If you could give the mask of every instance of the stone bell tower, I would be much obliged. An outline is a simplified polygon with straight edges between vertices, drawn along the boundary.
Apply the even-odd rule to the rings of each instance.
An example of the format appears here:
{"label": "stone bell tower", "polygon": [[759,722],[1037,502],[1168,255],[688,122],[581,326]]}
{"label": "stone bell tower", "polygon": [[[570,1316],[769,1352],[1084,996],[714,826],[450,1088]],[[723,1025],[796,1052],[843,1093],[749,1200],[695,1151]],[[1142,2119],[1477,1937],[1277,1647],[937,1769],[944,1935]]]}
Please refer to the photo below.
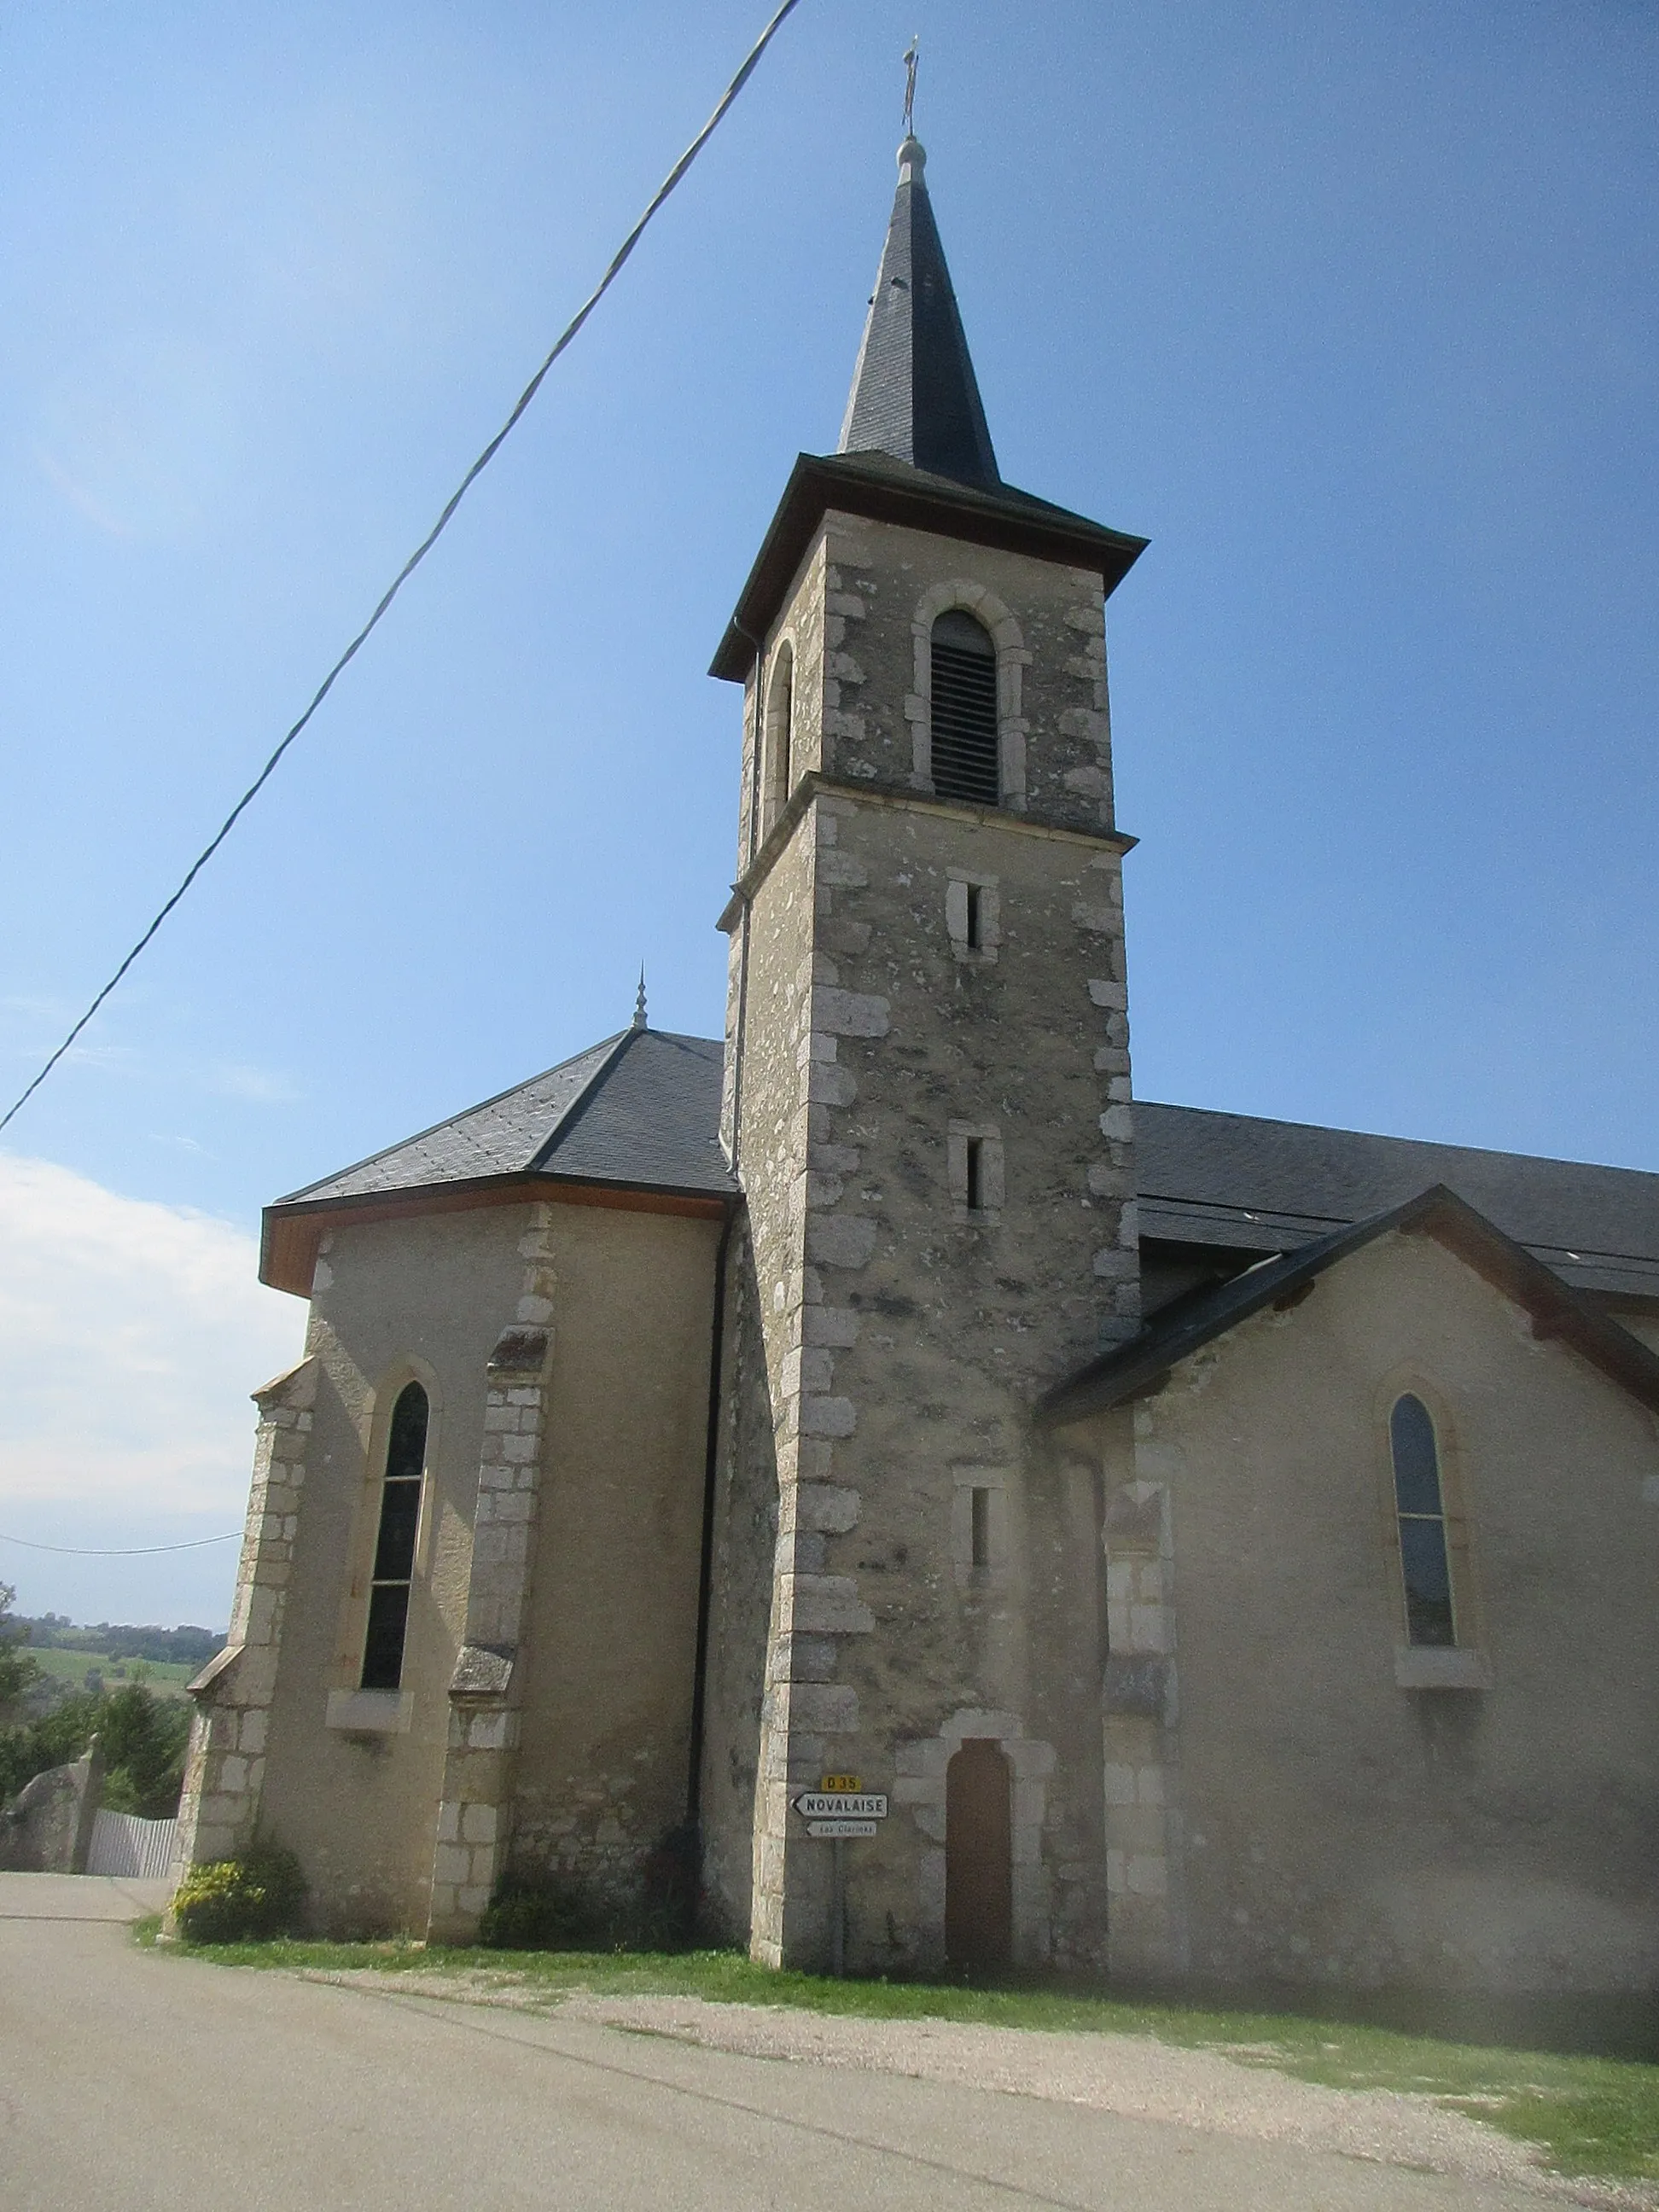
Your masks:
{"label": "stone bell tower", "polygon": [[[728,1271],[711,1573],[709,1701],[701,1785],[707,1884],[763,1961],[820,1965],[838,1949],[860,1971],[964,1959],[1097,1963],[1105,1939],[1100,1686],[1104,1634],[1097,1476],[1057,1459],[1033,1432],[1029,1409],[1046,1387],[1137,1326],[1139,1303],[1121,864],[1130,842],[1115,826],[1103,606],[1144,544],[1011,487],[1000,477],[914,137],[908,140],[837,453],[799,459],[713,666],[746,698],[738,878],[722,923],[731,940],[723,1135],[746,1200]],[[846,1846],[838,1898],[831,1844],[811,1838],[790,1801],[832,1771],[890,1797],[877,1837]]]}

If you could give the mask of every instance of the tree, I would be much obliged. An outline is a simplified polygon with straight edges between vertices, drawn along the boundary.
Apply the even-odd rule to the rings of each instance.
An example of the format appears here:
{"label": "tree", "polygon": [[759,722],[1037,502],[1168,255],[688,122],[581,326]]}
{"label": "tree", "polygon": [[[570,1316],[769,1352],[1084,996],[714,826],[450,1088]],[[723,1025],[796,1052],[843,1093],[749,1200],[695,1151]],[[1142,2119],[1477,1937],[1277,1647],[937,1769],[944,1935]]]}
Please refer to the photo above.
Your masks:
{"label": "tree", "polygon": [[0,1584],[0,1718],[7,1716],[40,1674],[39,1665],[24,1650],[27,1632],[12,1616],[15,1592],[11,1586]]}

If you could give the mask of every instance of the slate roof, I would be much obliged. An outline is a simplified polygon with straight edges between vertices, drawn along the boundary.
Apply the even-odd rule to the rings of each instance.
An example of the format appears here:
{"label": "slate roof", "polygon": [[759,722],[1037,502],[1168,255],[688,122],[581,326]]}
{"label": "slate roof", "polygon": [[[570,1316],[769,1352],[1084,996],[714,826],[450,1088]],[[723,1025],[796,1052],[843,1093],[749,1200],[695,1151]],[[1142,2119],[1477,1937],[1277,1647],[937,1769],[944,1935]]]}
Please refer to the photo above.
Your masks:
{"label": "slate roof", "polygon": [[1604,1292],[1659,1296],[1659,1175],[1153,1103],[1138,1103],[1134,1110],[1142,1237],[1266,1253],[1297,1248],[1400,1204],[1437,1183],[1450,1188],[1571,1284]]}
{"label": "slate roof", "polygon": [[724,1196],[735,1190],[718,1137],[722,1049],[718,1042],[637,1028],[614,1036],[518,1086],[278,1201],[276,1210],[378,1197],[495,1177],[538,1175],[564,1180]]}
{"label": "slate roof", "polygon": [[908,137],[899,151],[900,177],[839,442],[841,453],[875,449],[947,478],[988,489],[1000,485],[1000,474],[954,292],[923,176],[926,155],[918,141]]}
{"label": "slate roof", "polygon": [[[1659,1297],[1659,1175],[1141,1102],[1134,1107],[1142,1237],[1263,1255],[1306,1248],[1404,1204],[1431,1187],[1444,1185],[1571,1285],[1602,1293]],[[272,1215],[502,1177],[532,1176],[697,1195],[731,1196],[736,1190],[718,1139],[722,1048],[719,1042],[640,1028],[623,1031],[521,1085],[276,1202]]]}
{"label": "slate roof", "polygon": [[1038,1420],[1053,1426],[1090,1417],[1156,1388],[1176,1364],[1271,1304],[1288,1308],[1328,1268],[1390,1230],[1418,1231],[1435,1235],[1531,1313],[1539,1336],[1562,1339],[1651,1409],[1659,1412],[1659,1357],[1524,1248],[1445,1186],[1437,1184],[1402,1204],[1279,1256],[1262,1261],[1219,1285],[1188,1295],[1154,1317],[1137,1336],[1097,1359],[1047,1394],[1037,1407]]}
{"label": "slate roof", "polygon": [[1103,595],[1109,596],[1148,544],[1146,539],[1105,526],[1000,481],[989,484],[969,483],[878,449],[825,455],[799,454],[709,669],[712,675],[730,681],[744,681],[754,656],[754,641],[768,629],[825,511],[833,509],[1091,571],[1100,575]]}

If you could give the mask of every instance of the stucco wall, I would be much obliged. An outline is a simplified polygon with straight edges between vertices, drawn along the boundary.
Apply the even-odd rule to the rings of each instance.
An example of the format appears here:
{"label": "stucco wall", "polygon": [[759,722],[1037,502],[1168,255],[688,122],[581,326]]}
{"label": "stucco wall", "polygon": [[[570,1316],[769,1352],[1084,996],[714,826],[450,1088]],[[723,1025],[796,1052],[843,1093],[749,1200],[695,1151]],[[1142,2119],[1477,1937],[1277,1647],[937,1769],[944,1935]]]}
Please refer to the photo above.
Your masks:
{"label": "stucco wall", "polygon": [[714,1261],[720,1223],[566,1206],[552,1211],[550,1234],[558,1279],[538,1525],[524,1667],[522,1725],[508,1857],[512,1868],[573,1876],[597,1893],[624,1893],[637,1881],[648,1853],[685,1818],[704,1486]]}
{"label": "stucco wall", "polygon": [[[301,1856],[319,1923],[337,1929],[426,1929],[450,1723],[450,1681],[465,1627],[489,1353],[521,1302],[532,1208],[509,1206],[333,1230],[319,1266],[308,1347],[319,1364],[307,1477],[270,1721],[261,1821]],[[515,1697],[525,1707],[518,1776],[520,1856],[557,1863],[598,1884],[621,1881],[684,1809],[696,1609],[715,1222],[552,1204],[535,1237],[538,1281],[553,1291],[538,1535]],[[424,1382],[433,1401],[427,1473],[404,1661],[407,1726],[395,1730],[330,1727],[329,1695],[357,1686],[389,1407],[411,1376]]]}
{"label": "stucco wall", "polygon": [[[1177,1369],[1168,1388],[1135,1408],[1133,1464],[1121,1444],[1105,1455],[1109,1487],[1133,1477],[1169,1519],[1175,1674],[1173,1906],[1194,1977],[1538,1990],[1608,1990],[1659,1983],[1659,1642],[1651,1632],[1659,1544],[1659,1432],[1651,1416],[1559,1342],[1537,1340],[1525,1316],[1430,1237],[1394,1235],[1337,1266],[1294,1310],[1258,1316]],[[1425,1396],[1438,1422],[1449,1501],[1465,1516],[1460,1637],[1478,1645],[1491,1686],[1461,1690],[1400,1687],[1395,1655],[1405,1642],[1391,1507],[1387,1410],[1406,1387]]]}
{"label": "stucco wall", "polygon": [[[320,1364],[306,1484],[272,1705],[262,1824],[301,1857],[319,1923],[337,1929],[425,1928],[449,1712],[448,1686],[464,1628],[483,1421],[484,1362],[519,1294],[523,1264],[515,1249],[528,1209],[508,1207],[335,1229],[318,1264],[307,1347]],[[432,1396],[428,1464],[403,1677],[413,1704],[407,1733],[350,1733],[326,1725],[329,1692],[355,1688],[359,1680],[386,1422],[396,1394],[410,1378],[422,1379]]]}

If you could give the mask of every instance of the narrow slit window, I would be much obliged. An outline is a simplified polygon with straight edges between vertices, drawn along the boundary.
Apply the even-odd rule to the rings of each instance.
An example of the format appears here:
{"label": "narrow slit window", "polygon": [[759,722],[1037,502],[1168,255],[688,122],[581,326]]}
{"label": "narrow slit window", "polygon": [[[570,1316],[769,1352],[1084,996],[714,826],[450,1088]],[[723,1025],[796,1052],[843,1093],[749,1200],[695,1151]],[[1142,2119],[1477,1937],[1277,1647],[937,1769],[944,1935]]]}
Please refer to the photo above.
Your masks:
{"label": "narrow slit window", "polygon": [[1412,1646],[1454,1646],[1456,1639],[1448,1540],[1437,1446],[1432,1418],[1425,1404],[1409,1392],[1397,1400],[1390,1418],[1390,1437],[1408,1642]]}
{"label": "narrow slit window", "polygon": [[970,1137],[966,1143],[966,1183],[965,1203],[969,1212],[978,1212],[983,1209],[983,1139]]}
{"label": "narrow slit window", "polygon": [[985,1569],[990,1566],[990,1490],[986,1487],[974,1487],[971,1492],[971,1565],[976,1569]]}
{"label": "narrow slit window", "polygon": [[381,1498],[361,1685],[363,1689],[398,1691],[401,1685],[428,1425],[428,1400],[419,1382],[410,1382],[398,1395],[392,1417]]}
{"label": "narrow slit window", "polygon": [[966,913],[965,943],[969,950],[982,950],[982,891],[981,886],[970,884],[966,886]]}
{"label": "narrow slit window", "polygon": [[986,805],[997,805],[1000,797],[996,651],[988,633],[969,614],[955,610],[941,614],[933,625],[931,643],[931,753],[933,787],[938,795]]}

